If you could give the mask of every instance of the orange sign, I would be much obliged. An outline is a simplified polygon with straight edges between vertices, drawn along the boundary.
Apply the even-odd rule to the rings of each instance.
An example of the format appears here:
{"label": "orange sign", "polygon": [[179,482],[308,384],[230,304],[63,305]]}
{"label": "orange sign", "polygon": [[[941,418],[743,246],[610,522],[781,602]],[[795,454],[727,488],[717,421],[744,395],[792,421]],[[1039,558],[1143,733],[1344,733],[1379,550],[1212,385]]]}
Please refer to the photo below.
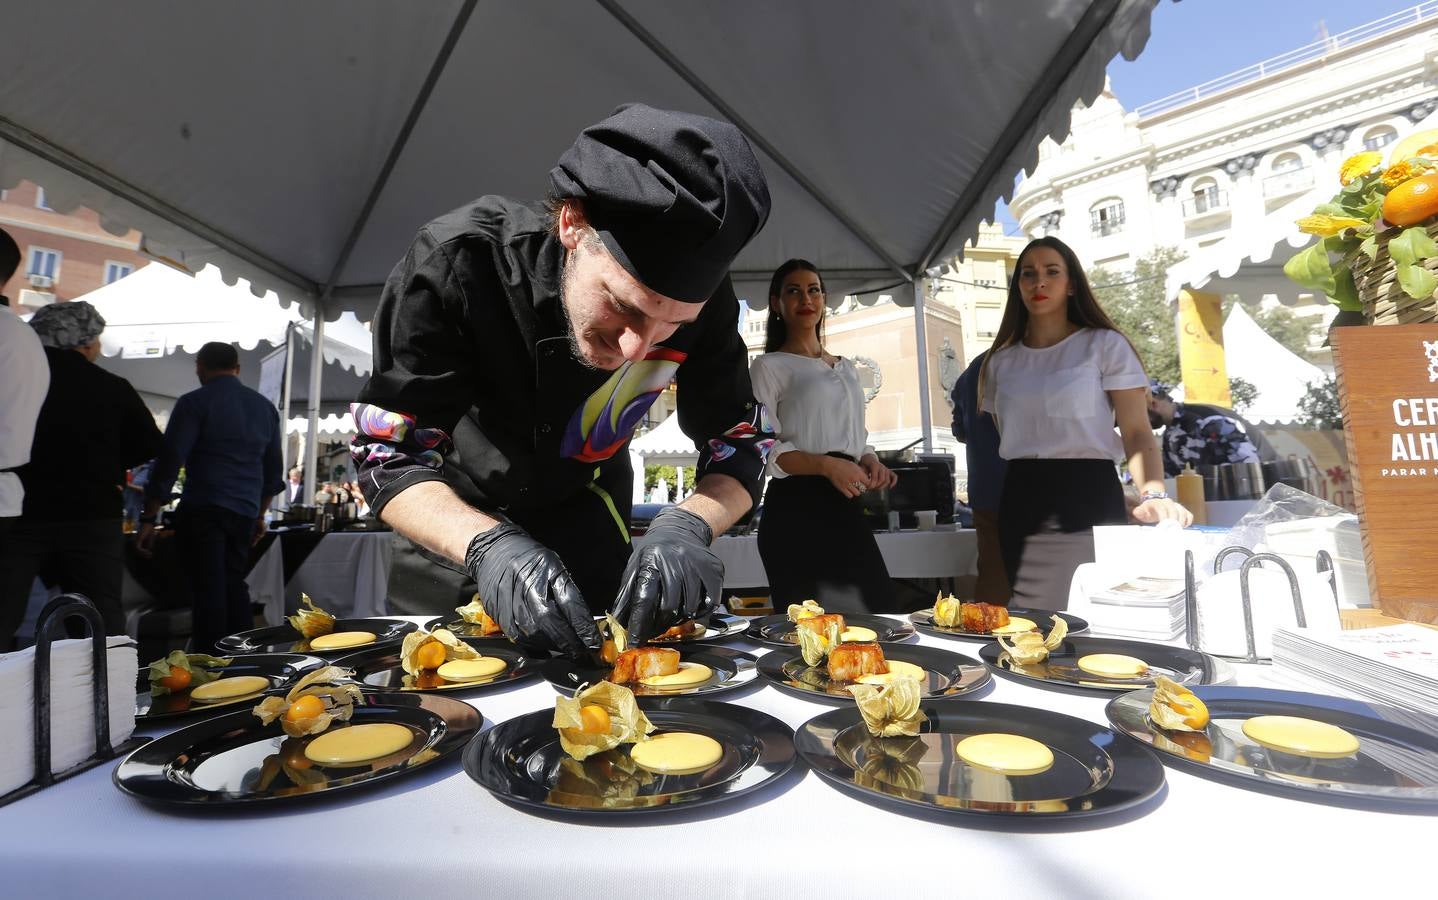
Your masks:
{"label": "orange sign", "polygon": [[1220,295],[1184,290],[1179,295],[1178,307],[1179,351],[1185,401],[1231,407],[1232,402],[1224,352],[1222,332],[1223,323]]}
{"label": "orange sign", "polygon": [[1438,502],[1438,325],[1344,327],[1332,330],[1332,339],[1346,439],[1372,599],[1389,615],[1430,623],[1438,622],[1438,556],[1430,527]]}

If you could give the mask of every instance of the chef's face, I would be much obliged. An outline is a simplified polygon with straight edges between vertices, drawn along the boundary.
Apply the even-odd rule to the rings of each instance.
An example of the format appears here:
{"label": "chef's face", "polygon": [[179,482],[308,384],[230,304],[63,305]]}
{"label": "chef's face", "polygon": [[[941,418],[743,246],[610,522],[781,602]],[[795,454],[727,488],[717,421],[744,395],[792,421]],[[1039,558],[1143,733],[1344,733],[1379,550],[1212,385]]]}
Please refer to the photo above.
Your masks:
{"label": "chef's face", "polygon": [[1040,246],[1027,251],[1019,262],[1019,285],[1021,298],[1031,317],[1043,317],[1049,315],[1067,316],[1067,304],[1072,290],[1066,263],[1062,255],[1052,247]]}
{"label": "chef's face", "polygon": [[559,237],[568,252],[561,282],[562,298],[569,322],[571,347],[577,360],[596,369],[614,371],[625,363],[641,361],[655,345],[670,337],[680,325],[696,321],[704,303],[682,302],[651,291],[627,272],[616,260],[573,207],[566,205],[560,214]]}

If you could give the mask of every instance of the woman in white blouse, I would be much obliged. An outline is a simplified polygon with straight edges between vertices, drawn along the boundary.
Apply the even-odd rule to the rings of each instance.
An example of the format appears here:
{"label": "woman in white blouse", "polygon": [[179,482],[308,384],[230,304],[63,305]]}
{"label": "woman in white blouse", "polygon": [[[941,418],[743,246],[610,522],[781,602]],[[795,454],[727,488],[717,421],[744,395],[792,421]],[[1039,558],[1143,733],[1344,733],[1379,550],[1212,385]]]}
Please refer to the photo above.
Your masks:
{"label": "woman in white blouse", "polygon": [[1147,376],[1134,348],[1097,303],[1075,253],[1055,237],[1033,240],[1020,255],[1010,286],[1004,317],[979,379],[983,409],[994,414],[1000,437],[1000,455],[1008,461],[999,512],[999,534],[1005,565],[1019,606],[1046,609],[1064,608],[1073,571],[1080,563],[1093,560],[1092,526],[1127,523],[1128,515],[1115,463],[1125,459],[1141,495],[1133,517],[1146,524],[1170,519],[1189,526],[1193,516],[1165,494],[1161,457],[1146,414]]}
{"label": "woman in white blouse", "polygon": [[776,611],[811,598],[833,612],[887,611],[895,605],[888,573],[857,498],[867,489],[893,486],[898,478],[878,460],[866,441],[863,392],[852,362],[824,351],[822,329],[827,300],[820,273],[812,263],[794,258],[781,266],[771,278],[766,352],[752,361],[751,376],[755,397],[764,405],[778,440],[768,455],[769,482],[757,539]]}

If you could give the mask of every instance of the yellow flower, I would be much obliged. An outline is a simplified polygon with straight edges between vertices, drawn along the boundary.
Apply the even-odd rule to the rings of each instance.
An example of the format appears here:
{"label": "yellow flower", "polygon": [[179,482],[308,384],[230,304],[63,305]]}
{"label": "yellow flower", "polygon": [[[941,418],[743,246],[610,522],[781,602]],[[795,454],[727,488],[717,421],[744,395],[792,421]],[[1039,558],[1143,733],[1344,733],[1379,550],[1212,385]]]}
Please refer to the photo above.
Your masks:
{"label": "yellow flower", "polygon": [[1396,164],[1385,170],[1382,176],[1383,183],[1390,188],[1430,171],[1431,167],[1414,161],[1410,159]]}
{"label": "yellow flower", "polygon": [[1353,217],[1316,214],[1299,219],[1296,223],[1301,232],[1324,237],[1332,236],[1348,228],[1364,226],[1367,222]]}
{"label": "yellow flower", "polygon": [[1367,151],[1355,155],[1346,160],[1340,168],[1339,177],[1340,183],[1345,186],[1360,177],[1367,174],[1380,164],[1383,158],[1383,154],[1375,151]]}

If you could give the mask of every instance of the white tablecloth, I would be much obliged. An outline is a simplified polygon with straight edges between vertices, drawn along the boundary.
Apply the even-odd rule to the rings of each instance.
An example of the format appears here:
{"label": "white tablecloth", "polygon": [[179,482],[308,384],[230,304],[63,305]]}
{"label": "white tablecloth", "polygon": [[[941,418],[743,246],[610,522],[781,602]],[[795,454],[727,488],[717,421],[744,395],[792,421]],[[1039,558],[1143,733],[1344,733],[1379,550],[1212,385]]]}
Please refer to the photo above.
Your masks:
{"label": "white tablecloth", "polygon": [[[977,575],[977,547],[976,534],[972,529],[956,530],[881,532],[874,534],[891,578],[954,578]],[[724,535],[714,542],[714,551],[725,564],[725,588],[751,588],[768,586],[768,579],[757,547],[757,535]]]}
{"label": "white tablecloth", "polygon": [[[206,899],[272,897],[610,897],[637,893],[659,897],[894,898],[1011,897],[1020,874],[1047,896],[1070,898],[1245,896],[1313,897],[1431,895],[1432,818],[1341,809],[1238,789],[1167,768],[1168,787],[1144,807],[1112,819],[1039,822],[959,817],[928,819],[894,813],[842,794],[802,768],[747,800],[710,808],[605,821],[538,816],[500,802],[467,778],[455,759],[380,789],[263,812],[188,814],[153,809],[120,793],[111,783],[112,765],[103,766],[0,810],[0,867],[6,897],[153,898],[166,892],[201,893]],[[1105,698],[1061,694],[1000,679],[982,700],[1046,708],[1102,723]],[[485,715],[485,725],[553,705],[554,691],[541,680],[468,699]],[[831,709],[764,686],[729,701],[760,709],[794,726]],[[920,642],[974,655],[975,644],[925,637]],[[887,858],[878,848],[903,848],[897,864],[868,868],[863,863]],[[1156,870],[1181,879],[1159,888]],[[1262,671],[1240,666],[1242,680]]]}
{"label": "white tablecloth", "polygon": [[297,610],[300,592],[308,594],[316,605],[337,616],[360,618],[387,615],[387,581],[392,558],[391,534],[387,532],[334,532],[325,535],[313,549],[286,583],[283,576],[282,539],[275,539],[247,578],[253,602],[264,604],[266,622],[280,625],[284,616]]}

